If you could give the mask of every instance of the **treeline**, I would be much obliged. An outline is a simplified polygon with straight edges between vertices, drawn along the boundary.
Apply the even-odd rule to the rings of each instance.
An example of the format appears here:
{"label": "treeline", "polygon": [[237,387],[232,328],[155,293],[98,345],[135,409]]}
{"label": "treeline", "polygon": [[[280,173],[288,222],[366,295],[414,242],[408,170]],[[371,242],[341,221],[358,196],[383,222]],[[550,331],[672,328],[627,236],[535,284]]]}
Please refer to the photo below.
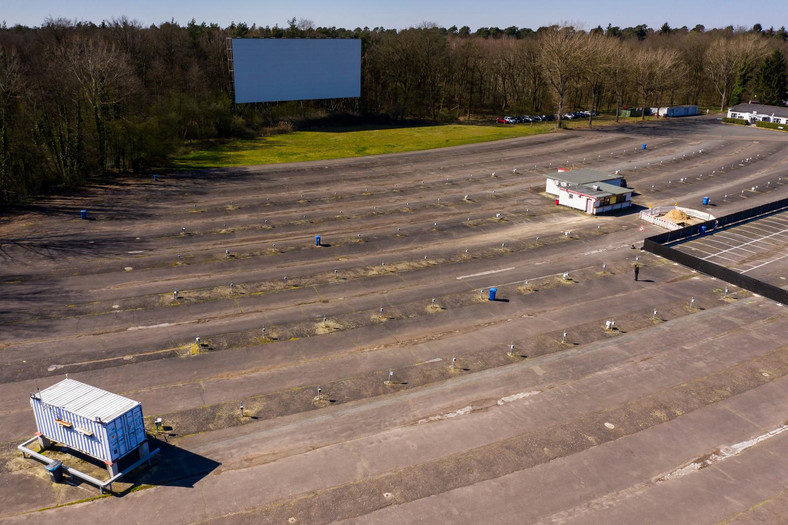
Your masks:
{"label": "treeline", "polygon": [[[162,165],[188,141],[253,136],[280,122],[341,113],[448,121],[483,118],[502,113],[558,113],[577,108],[615,110],[624,105],[642,106],[686,104],[723,106],[756,97],[761,103],[778,104],[785,100],[787,35],[785,29],[741,29],[670,28],[666,23],[657,31],[642,25],[623,29],[611,26],[584,31],[569,27],[515,28],[442,28],[427,24],[399,31],[382,28],[316,28],[307,20],[290,20],[286,28],[235,24],[225,28],[193,21],[184,27],[171,22],[147,27],[123,18],[98,24],[48,20],[40,27],[0,27],[0,202],[16,202],[27,196],[79,184],[88,178],[118,172],[141,172]],[[362,94],[360,99],[233,105],[226,38],[359,38],[362,42]]]}

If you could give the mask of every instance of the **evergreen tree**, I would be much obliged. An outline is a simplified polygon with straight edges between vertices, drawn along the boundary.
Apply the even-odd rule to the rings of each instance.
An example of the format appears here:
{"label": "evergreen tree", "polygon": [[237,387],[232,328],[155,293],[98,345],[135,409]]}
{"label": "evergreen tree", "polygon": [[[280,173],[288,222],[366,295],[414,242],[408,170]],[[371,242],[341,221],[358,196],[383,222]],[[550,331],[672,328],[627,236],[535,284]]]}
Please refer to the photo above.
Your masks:
{"label": "evergreen tree", "polygon": [[737,71],[736,78],[731,91],[730,100],[730,104],[735,105],[740,103],[746,100],[745,94],[752,91],[749,89],[753,71],[753,65],[749,58],[745,58],[741,62]]}
{"label": "evergreen tree", "polygon": [[767,56],[757,71],[755,80],[756,94],[760,103],[768,105],[783,105],[786,99],[786,61],[784,56],[780,50],[775,50],[771,55]]}

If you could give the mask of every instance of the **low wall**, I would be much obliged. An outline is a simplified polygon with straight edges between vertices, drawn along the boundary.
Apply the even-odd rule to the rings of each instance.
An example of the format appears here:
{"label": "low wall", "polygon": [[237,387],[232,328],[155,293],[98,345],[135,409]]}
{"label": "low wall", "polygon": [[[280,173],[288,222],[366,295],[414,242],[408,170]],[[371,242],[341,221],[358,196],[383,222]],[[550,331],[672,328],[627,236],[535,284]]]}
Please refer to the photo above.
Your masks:
{"label": "low wall", "polygon": [[676,230],[682,227],[666,219],[659,217],[654,214],[650,213],[650,210],[645,211],[640,211],[640,218],[645,221],[659,226],[665,228],[669,230]]}
{"label": "low wall", "polygon": [[748,209],[699,224],[686,227],[656,235],[645,239],[643,248],[647,251],[742,288],[780,303],[788,305],[788,291],[776,286],[716,264],[693,256],[670,247],[670,245],[701,235],[701,227],[705,227],[707,231],[731,226],[782,211],[788,208],[788,198]]}

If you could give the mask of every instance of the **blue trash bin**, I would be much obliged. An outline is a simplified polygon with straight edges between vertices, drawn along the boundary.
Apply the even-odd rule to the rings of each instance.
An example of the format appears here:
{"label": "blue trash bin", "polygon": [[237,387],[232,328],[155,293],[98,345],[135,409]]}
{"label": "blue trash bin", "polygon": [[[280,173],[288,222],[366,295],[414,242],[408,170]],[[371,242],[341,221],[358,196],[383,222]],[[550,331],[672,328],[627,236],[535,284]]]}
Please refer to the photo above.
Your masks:
{"label": "blue trash bin", "polygon": [[710,198],[708,197],[703,197],[702,202],[703,205],[709,205],[710,201]]}
{"label": "blue trash bin", "polygon": [[315,238],[315,246],[321,246],[321,237],[320,235],[316,235]]}
{"label": "blue trash bin", "polygon": [[702,235],[706,233],[707,229],[708,228],[704,225],[701,225],[700,228],[700,234]]}
{"label": "blue trash bin", "polygon": [[59,482],[62,478],[62,463],[60,460],[56,460],[49,464],[45,467],[50,476],[51,482]]}
{"label": "blue trash bin", "polygon": [[87,210],[82,209],[80,213],[81,215],[81,219],[87,219]]}
{"label": "blue trash bin", "polygon": [[489,295],[488,297],[489,301],[495,301],[496,299],[497,288],[489,288]]}
{"label": "blue trash bin", "polygon": [[642,150],[646,150],[647,148],[647,146],[644,142],[642,145]]}

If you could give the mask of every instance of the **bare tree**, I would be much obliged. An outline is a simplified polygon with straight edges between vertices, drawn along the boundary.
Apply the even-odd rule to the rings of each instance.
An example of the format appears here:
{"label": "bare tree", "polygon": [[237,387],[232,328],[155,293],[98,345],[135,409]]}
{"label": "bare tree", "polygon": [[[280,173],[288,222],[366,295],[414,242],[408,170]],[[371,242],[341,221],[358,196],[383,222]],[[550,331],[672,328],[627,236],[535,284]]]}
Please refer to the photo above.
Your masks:
{"label": "bare tree", "polygon": [[586,43],[587,35],[567,26],[561,27],[550,27],[541,34],[541,60],[545,79],[556,97],[558,113],[557,122],[557,127],[561,128],[565,96],[570,86],[580,74],[585,65],[588,47]]}
{"label": "bare tree", "polygon": [[704,88],[707,84],[706,74],[704,70],[706,65],[704,56],[709,44],[709,39],[707,35],[697,30],[693,30],[684,38],[678,42],[677,50],[681,53],[682,61],[685,65],[686,75],[681,83],[683,88],[686,101],[690,103],[698,103]]}
{"label": "bare tree", "polygon": [[452,77],[454,81],[454,89],[456,100],[456,114],[459,119],[464,104],[466,117],[470,121],[474,100],[474,96],[480,89],[479,85],[482,74],[482,67],[485,62],[482,51],[477,40],[464,38],[455,38],[450,40],[448,50],[451,62],[453,66]]}
{"label": "bare tree", "polygon": [[[629,61],[614,59],[611,63],[609,68],[610,74],[610,82],[612,86],[615,97],[616,109],[616,122],[619,122],[620,110],[623,103],[624,96],[631,85],[632,81],[632,67]],[[619,45],[619,50],[622,54],[627,53],[630,57],[634,52],[629,45],[623,43]]]}
{"label": "bare tree", "polygon": [[104,171],[107,166],[106,160],[107,142],[105,123],[108,117],[106,109],[126,98],[132,89],[134,76],[125,56],[116,50],[115,46],[100,39],[93,39],[77,36],[68,51],[69,66],[81,89],[82,93],[92,110],[97,134],[97,144],[100,170]]}
{"label": "bare tree", "polygon": [[676,76],[677,69],[679,65],[679,53],[672,49],[659,48],[655,49],[642,48],[637,51],[633,65],[634,69],[633,82],[641,98],[643,106],[642,118],[644,121],[649,101],[653,102],[658,92],[670,84]]}
{"label": "bare tree", "polygon": [[519,70],[519,77],[523,85],[524,94],[528,99],[528,106],[535,111],[540,113],[544,90],[544,84],[541,65],[539,61],[540,52],[538,43],[535,38],[518,41],[517,54],[517,63]]}
{"label": "bare tree", "polygon": [[19,97],[22,85],[19,63],[16,52],[12,49],[7,50],[0,44],[0,202],[6,202],[11,200],[15,185],[12,180],[11,165],[11,156],[9,144],[9,133],[13,119],[13,108],[15,104],[15,99]]}
{"label": "bare tree", "polygon": [[587,37],[585,54],[586,58],[585,65],[582,69],[582,77],[588,87],[591,97],[591,105],[589,115],[589,128],[593,122],[593,117],[605,86],[611,78],[611,71],[616,58],[615,54],[620,45],[619,41],[599,34],[591,34]]}
{"label": "bare tree", "polygon": [[713,41],[706,50],[705,57],[705,69],[715,88],[721,100],[720,111],[724,111],[730,96],[731,89],[740,66],[745,62],[759,57],[764,53],[766,45],[760,35],[750,34],[738,35],[733,38],[720,37]]}

